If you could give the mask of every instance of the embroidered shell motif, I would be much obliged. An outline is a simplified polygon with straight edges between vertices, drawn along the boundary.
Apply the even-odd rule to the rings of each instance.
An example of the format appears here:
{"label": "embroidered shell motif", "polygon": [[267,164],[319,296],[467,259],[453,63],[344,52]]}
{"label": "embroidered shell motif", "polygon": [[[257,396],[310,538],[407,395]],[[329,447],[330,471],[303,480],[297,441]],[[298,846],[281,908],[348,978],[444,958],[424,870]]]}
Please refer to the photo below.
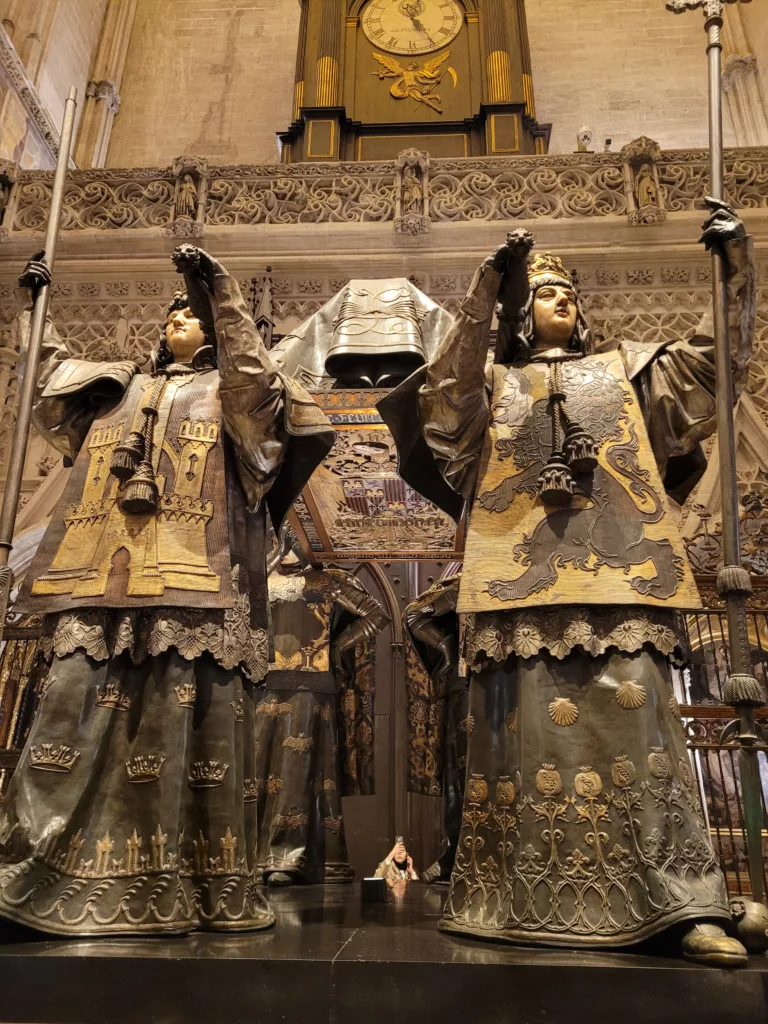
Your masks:
{"label": "embroidered shell motif", "polygon": [[644,705],[647,699],[647,692],[643,686],[632,680],[628,680],[621,683],[617,688],[615,698],[620,707],[626,710],[635,710]]}
{"label": "embroidered shell motif", "polygon": [[549,716],[555,724],[562,727],[566,727],[574,724],[579,716],[579,710],[575,703],[567,698],[557,698],[548,707]]}

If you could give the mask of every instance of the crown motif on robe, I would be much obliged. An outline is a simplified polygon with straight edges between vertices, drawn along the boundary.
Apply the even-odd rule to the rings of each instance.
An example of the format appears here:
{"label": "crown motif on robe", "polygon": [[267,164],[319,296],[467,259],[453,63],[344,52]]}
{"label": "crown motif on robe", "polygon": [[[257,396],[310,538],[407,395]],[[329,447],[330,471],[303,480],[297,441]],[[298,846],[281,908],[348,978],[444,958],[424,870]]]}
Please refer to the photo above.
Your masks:
{"label": "crown motif on robe", "polygon": [[159,778],[161,769],[166,759],[157,755],[151,754],[147,755],[138,755],[125,762],[128,776],[128,781],[132,783],[147,783],[155,780]]}
{"label": "crown motif on robe", "polygon": [[122,711],[129,711],[131,704],[131,697],[125,692],[120,690],[117,684],[113,681],[108,681],[103,689],[97,688],[97,694],[96,703],[98,706],[111,708]]}
{"label": "crown motif on robe", "polygon": [[537,254],[528,265],[527,273],[529,284],[533,287],[541,277],[557,277],[570,286],[573,286],[572,274],[565,267],[561,259],[550,252]]}
{"label": "crown motif on robe", "polygon": [[74,750],[67,746],[62,745],[54,748],[52,744],[43,743],[39,746],[30,746],[30,764],[32,768],[54,772],[62,773],[71,771],[80,755],[80,751]]}
{"label": "crown motif on robe", "polygon": [[192,788],[205,788],[218,786],[222,784],[228,769],[230,765],[215,760],[201,761],[192,762],[189,770],[188,785]]}
{"label": "crown motif on robe", "polygon": [[182,685],[173,687],[177,698],[178,707],[181,707],[194,709],[196,696],[196,686],[192,683],[188,682]]}

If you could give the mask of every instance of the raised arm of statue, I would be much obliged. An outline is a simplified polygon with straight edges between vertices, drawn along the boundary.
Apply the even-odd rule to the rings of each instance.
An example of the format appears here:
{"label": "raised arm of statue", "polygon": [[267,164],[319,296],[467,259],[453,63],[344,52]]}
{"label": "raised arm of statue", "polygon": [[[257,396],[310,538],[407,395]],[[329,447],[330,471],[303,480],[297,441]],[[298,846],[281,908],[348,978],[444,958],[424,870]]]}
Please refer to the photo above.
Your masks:
{"label": "raised arm of statue", "polygon": [[[138,368],[131,362],[109,363],[72,359],[49,315],[46,322],[32,418],[35,429],[59,452],[70,459],[75,458],[96,416],[119,400]],[[44,253],[35,254],[27,263],[17,290],[18,312],[13,324],[13,344],[19,351],[18,374],[20,383],[24,376],[33,304],[36,290],[51,280],[50,273],[44,259]]]}
{"label": "raised arm of statue", "polygon": [[[648,345],[622,342],[621,352],[641,406],[656,460],[663,476],[670,460],[688,455],[716,429],[714,353],[712,311],[710,307],[704,315],[692,340]],[[735,397],[740,394],[747,378],[753,343],[755,315],[755,271],[752,253],[752,239],[746,233],[742,222],[731,209],[716,201],[708,201],[713,212],[706,222],[701,240],[708,250],[713,245],[721,245],[728,264],[729,325]]]}
{"label": "raised arm of statue", "polygon": [[404,615],[404,623],[423,662],[428,668],[433,679],[444,686],[450,678],[458,662],[458,620],[455,613],[458,597],[459,575],[439,581],[407,606]]}
{"label": "raised arm of statue", "polygon": [[354,620],[345,627],[336,639],[335,646],[340,653],[353,647],[357,644],[375,637],[389,624],[390,619],[380,603],[360,584],[347,573],[334,570],[325,570],[333,581],[332,598],[341,608],[355,616]]}
{"label": "raised arm of statue", "polygon": [[327,419],[303,388],[296,381],[279,373],[248,310],[237,282],[216,260],[195,246],[185,245],[175,250],[174,260],[186,279],[190,309],[202,319],[213,317],[217,343],[216,357],[220,378],[219,390],[224,426],[237,451],[237,469],[250,509],[255,511],[270,491],[270,512],[276,526],[312,469],[333,443],[334,433]]}
{"label": "raised arm of statue", "polygon": [[426,380],[419,393],[419,409],[425,440],[445,480],[453,490],[468,499],[473,492],[476,469],[489,419],[489,397],[486,378],[486,366],[492,317],[498,298],[507,306],[504,293],[515,290],[509,285],[520,277],[524,279],[525,259],[534,239],[526,230],[508,234],[508,241],[483,262],[476,272],[452,326],[427,367]]}

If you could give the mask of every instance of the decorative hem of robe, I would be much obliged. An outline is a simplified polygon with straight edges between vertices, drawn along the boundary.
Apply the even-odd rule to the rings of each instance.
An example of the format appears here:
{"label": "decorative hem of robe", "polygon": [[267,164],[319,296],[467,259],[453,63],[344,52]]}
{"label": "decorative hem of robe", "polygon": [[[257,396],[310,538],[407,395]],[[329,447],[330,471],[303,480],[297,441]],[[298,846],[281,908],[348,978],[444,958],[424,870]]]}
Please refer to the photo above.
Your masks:
{"label": "decorative hem of robe", "polygon": [[199,930],[230,932],[261,930],[274,926],[274,915],[250,876],[224,872],[218,875],[188,876],[171,871],[107,876],[90,878],[83,874],[68,874],[36,857],[0,869],[0,913],[6,918],[34,929],[61,935],[91,936],[151,934],[180,935]]}
{"label": "decorative hem of robe", "polygon": [[508,929],[484,928],[478,925],[463,926],[452,920],[443,918],[438,924],[439,931],[458,936],[497,942],[506,942],[518,945],[526,945],[574,948],[582,947],[615,949],[638,944],[671,927],[690,921],[692,925],[704,921],[732,923],[733,919],[728,911],[708,911],[704,914],[694,909],[687,908],[665,916],[661,923],[655,922],[629,935],[605,936],[586,935],[576,932],[564,932],[560,934],[549,931],[528,931],[521,929]]}
{"label": "decorative hem of robe", "polygon": [[155,656],[173,648],[187,661],[198,658],[207,650],[224,669],[240,668],[251,682],[258,683],[266,676],[268,665],[268,636],[265,629],[251,627],[249,595],[238,590],[239,565],[231,569],[236,604],[228,609],[160,608],[127,611],[105,608],[83,609],[49,618],[54,620],[51,650],[60,658],[80,649],[96,661],[100,662],[128,651],[134,663],[139,664],[149,656]]}
{"label": "decorative hem of robe", "polygon": [[527,659],[545,650],[560,661],[579,648],[593,656],[601,655],[610,648],[633,654],[648,643],[661,653],[678,661],[682,658],[680,635],[674,612],[642,607],[562,607],[544,608],[515,612],[508,611],[469,613],[466,617],[463,646],[468,669],[481,670],[490,662],[502,663],[512,654]]}
{"label": "decorative hem of robe", "polygon": [[548,945],[618,947],[635,943],[682,921],[730,920],[726,886],[710,840],[665,657],[651,647],[633,653],[610,651],[596,656],[576,651],[563,661],[544,651],[527,659],[516,657],[471,676],[467,767],[461,831],[441,928],[477,938]]}
{"label": "decorative hem of robe", "polygon": [[257,817],[250,795],[255,761],[255,689],[237,668],[224,669],[208,652],[189,662],[174,648],[135,664],[127,651],[99,663],[79,649],[66,656],[54,657],[31,733],[0,810],[0,915],[45,932],[74,935],[182,934],[196,930],[241,931],[269,927],[275,918],[256,887]]}

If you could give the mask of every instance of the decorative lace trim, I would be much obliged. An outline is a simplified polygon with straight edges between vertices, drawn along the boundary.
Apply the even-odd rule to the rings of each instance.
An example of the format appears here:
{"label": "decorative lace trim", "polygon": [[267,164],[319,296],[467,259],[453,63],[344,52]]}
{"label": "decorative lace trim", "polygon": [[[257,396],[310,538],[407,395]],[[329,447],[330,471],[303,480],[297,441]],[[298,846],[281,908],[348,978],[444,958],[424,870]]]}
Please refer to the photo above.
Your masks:
{"label": "decorative lace trim", "polygon": [[127,650],[136,663],[174,648],[188,661],[198,657],[206,651],[226,670],[239,666],[251,682],[258,683],[266,676],[268,667],[268,636],[264,629],[252,627],[250,623],[250,603],[248,594],[239,592],[239,565],[231,569],[235,601],[232,608],[208,610],[172,608],[126,611],[106,609],[85,609],[59,615],[53,634],[53,652],[61,658],[80,648],[96,661],[103,661]]}
{"label": "decorative lace trim", "polygon": [[562,660],[578,647],[594,657],[612,647],[630,653],[640,650],[646,642],[666,656],[674,655],[679,651],[680,643],[673,612],[647,608],[578,608],[562,606],[554,609],[534,609],[517,612],[483,612],[467,614],[464,638],[464,652],[468,667],[479,671],[491,662],[501,662],[513,654],[523,658],[533,657],[543,649]]}

